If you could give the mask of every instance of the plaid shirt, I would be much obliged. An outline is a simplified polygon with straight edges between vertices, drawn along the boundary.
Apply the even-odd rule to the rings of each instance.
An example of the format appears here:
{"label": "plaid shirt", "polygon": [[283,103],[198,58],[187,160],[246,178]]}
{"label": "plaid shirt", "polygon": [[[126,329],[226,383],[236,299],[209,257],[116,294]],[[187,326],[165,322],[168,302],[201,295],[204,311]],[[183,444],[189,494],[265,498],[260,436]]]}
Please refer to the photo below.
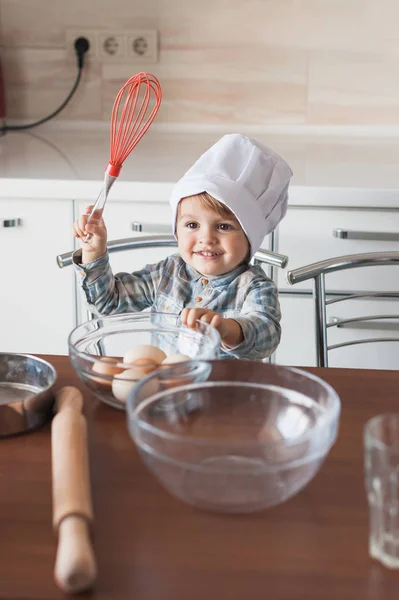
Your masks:
{"label": "plaid shirt", "polygon": [[252,359],[262,359],[270,355],[276,348],[280,340],[281,330],[279,323],[281,317],[276,286],[259,265],[241,265],[229,273],[213,277],[202,275],[184,262],[180,255],[175,254],[156,264],[151,264],[138,271],[113,275],[109,261],[108,253],[86,265],[80,264],[81,250],[74,252],[73,262],[78,273],[86,303],[91,312],[102,315],[141,311],[150,307],[154,311],[179,315],[184,307],[205,308],[215,311],[225,318],[232,318],[240,324],[245,339],[235,348],[226,348],[222,346],[222,356]]}

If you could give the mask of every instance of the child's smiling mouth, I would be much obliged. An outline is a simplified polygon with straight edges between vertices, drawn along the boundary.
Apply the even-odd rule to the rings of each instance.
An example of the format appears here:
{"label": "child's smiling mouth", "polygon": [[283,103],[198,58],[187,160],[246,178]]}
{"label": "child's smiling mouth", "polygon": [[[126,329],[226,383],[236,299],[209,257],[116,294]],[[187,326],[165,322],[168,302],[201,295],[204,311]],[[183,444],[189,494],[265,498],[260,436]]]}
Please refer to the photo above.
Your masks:
{"label": "child's smiling mouth", "polygon": [[218,258],[222,254],[210,251],[196,251],[198,252],[194,252],[194,254],[202,258],[210,260]]}

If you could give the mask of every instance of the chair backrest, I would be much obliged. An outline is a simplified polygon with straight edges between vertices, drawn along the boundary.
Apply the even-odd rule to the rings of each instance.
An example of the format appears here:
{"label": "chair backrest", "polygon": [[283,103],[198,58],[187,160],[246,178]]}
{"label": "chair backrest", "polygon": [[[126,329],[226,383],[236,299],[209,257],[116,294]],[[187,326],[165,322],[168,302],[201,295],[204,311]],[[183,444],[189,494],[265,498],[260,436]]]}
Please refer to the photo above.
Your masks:
{"label": "chair backrest", "polygon": [[396,281],[396,291],[366,291],[357,293],[331,293],[326,286],[326,276],[334,272],[350,269],[374,266],[399,265],[399,252],[375,252],[369,253],[346,255],[325,260],[301,267],[286,273],[287,282],[293,285],[309,280],[313,280],[314,284],[313,288],[317,366],[328,367],[328,352],[347,346],[377,342],[399,342],[399,336],[369,337],[361,339],[354,339],[333,344],[328,344],[328,333],[333,328],[344,328],[350,326],[360,326],[366,329],[374,329],[377,322],[378,329],[383,329],[382,322],[389,323],[389,329],[393,330],[392,320],[399,319],[399,304],[395,311],[396,314],[377,314],[341,319],[337,318],[327,321],[327,309],[328,305],[360,298],[394,298],[399,299],[399,274],[393,281],[394,287]]}

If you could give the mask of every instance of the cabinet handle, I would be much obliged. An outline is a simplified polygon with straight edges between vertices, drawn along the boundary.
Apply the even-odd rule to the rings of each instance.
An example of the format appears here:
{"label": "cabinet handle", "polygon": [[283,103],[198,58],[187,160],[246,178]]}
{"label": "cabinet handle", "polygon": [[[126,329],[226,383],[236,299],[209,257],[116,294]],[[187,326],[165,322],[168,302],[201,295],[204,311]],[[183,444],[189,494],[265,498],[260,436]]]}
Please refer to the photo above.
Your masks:
{"label": "cabinet handle", "polygon": [[333,235],[335,238],[344,239],[371,240],[380,241],[399,241],[399,233],[391,232],[377,232],[345,230],[337,228],[339,229],[333,229]]}
{"label": "cabinet handle", "polygon": [[7,219],[3,220],[3,228],[19,227],[22,226],[22,219],[18,218],[14,218],[16,219]]}
{"label": "cabinet handle", "polygon": [[170,225],[160,224],[156,224],[137,222],[133,222],[131,226],[132,230],[136,232],[153,233],[165,233],[170,234],[172,233]]}
{"label": "cabinet handle", "polygon": [[337,317],[330,317],[327,327],[332,327],[354,329],[360,329],[394,331],[399,331],[399,322],[383,322],[383,320],[390,319],[399,319],[399,315],[375,315],[367,317],[360,317],[348,319],[340,319]]}

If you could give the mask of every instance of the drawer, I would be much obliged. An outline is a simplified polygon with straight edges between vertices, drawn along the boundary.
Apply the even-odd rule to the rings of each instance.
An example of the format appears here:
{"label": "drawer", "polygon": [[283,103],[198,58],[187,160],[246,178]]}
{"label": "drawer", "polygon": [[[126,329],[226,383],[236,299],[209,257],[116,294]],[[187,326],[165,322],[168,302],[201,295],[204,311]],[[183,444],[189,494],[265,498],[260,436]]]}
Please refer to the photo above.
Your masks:
{"label": "drawer", "polygon": [[[289,270],[304,266],[328,258],[357,253],[399,250],[399,210],[378,211],[366,210],[300,208],[290,207],[275,236],[276,242],[276,251],[289,256]],[[378,277],[374,276],[375,268],[371,267],[335,273],[326,278],[327,289],[352,291],[359,290],[394,290],[398,288],[399,274],[395,267],[378,267]],[[280,289],[292,290],[293,288],[287,283],[283,272],[278,273],[278,284]],[[312,281],[297,284],[296,289],[312,289]],[[338,234],[349,237],[334,237],[334,230],[340,230]]]}
{"label": "drawer", "polygon": [[[329,367],[337,367],[388,369],[398,370],[399,366],[399,342],[392,342],[360,344],[334,349],[329,352]],[[392,338],[399,338],[399,319],[387,319],[345,324],[341,327],[328,327],[328,346],[344,342],[351,342],[363,339]],[[345,302],[329,305],[327,309],[327,322],[336,318],[341,319],[349,319],[363,316],[380,315],[399,315],[399,301],[384,299],[354,299]]]}

